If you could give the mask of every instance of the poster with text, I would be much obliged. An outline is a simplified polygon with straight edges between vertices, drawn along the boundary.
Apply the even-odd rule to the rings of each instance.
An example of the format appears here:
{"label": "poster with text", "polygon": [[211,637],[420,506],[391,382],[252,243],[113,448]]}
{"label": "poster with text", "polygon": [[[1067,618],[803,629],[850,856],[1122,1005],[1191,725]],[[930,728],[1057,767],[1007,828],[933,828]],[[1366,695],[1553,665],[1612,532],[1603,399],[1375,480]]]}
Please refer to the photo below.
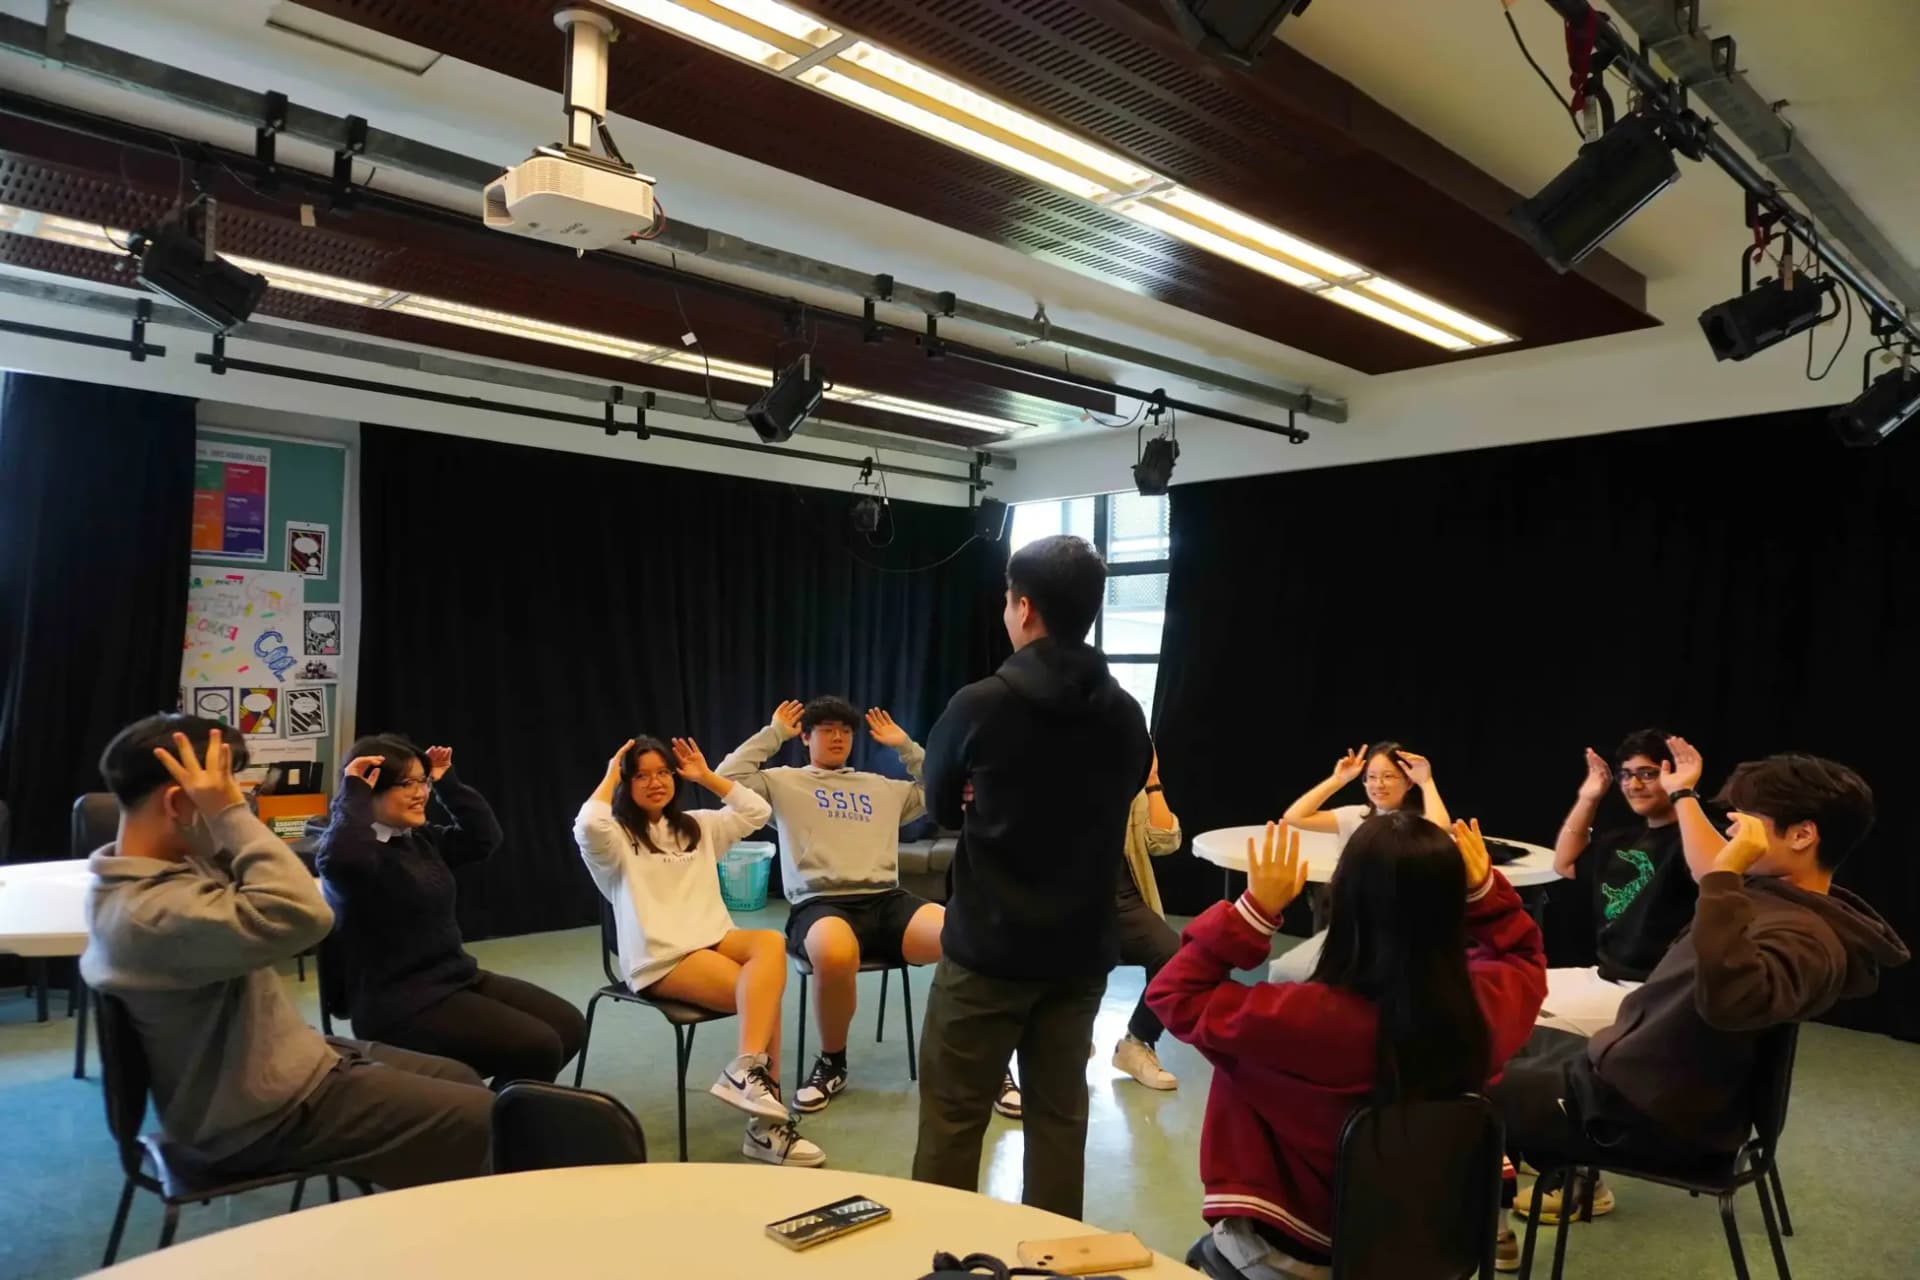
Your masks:
{"label": "poster with text", "polygon": [[267,521],[271,452],[267,447],[202,440],[197,442],[193,511],[192,551],[197,554],[264,562],[268,560]]}
{"label": "poster with text", "polygon": [[236,722],[233,687],[199,686],[192,689],[191,715],[215,721],[224,725],[233,726]]}
{"label": "poster with text", "polygon": [[308,657],[338,657],[342,655],[342,610],[339,604],[306,604],[302,610],[302,653]]}
{"label": "poster with text", "polygon": [[280,720],[280,689],[276,687],[252,687],[239,689],[239,727],[242,733],[252,737],[281,737]]}
{"label": "poster with text", "polygon": [[316,686],[296,686],[287,690],[282,707],[285,736],[290,739],[319,738],[327,736],[329,729],[326,710],[327,704],[326,689]]}
{"label": "poster with text", "polygon": [[242,718],[245,689],[314,682],[300,674],[302,634],[302,579],[294,574],[274,571],[196,566],[191,568],[181,679],[190,692],[206,685],[235,691],[232,715]]}
{"label": "poster with text", "polygon": [[285,526],[285,566],[288,571],[309,579],[323,579],[327,577],[330,542],[330,529],[324,524],[288,520]]}

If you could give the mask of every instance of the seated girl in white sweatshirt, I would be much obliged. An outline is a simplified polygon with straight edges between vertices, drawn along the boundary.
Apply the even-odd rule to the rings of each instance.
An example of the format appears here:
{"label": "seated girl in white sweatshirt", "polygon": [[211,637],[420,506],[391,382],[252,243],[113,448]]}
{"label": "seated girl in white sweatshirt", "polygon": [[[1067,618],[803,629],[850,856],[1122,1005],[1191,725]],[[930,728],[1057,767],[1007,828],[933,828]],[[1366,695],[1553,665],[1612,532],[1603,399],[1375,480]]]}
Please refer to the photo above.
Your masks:
{"label": "seated girl in white sweatshirt", "polygon": [[[610,760],[604,778],[575,818],[574,834],[588,868],[614,911],[620,964],[631,990],[739,1015],[739,1054],[722,1072],[710,1092],[751,1116],[742,1154],[767,1163],[818,1166],[826,1159],[818,1146],[800,1137],[778,1090],[780,1013],[787,971],[783,935],[776,931],[736,929],[720,895],[716,863],[728,848],[772,818],[768,801],[712,772],[695,742],[676,738],[670,747],[653,737],[628,741]],[[704,787],[723,799],[726,809],[684,812],[678,797],[678,779]]]}

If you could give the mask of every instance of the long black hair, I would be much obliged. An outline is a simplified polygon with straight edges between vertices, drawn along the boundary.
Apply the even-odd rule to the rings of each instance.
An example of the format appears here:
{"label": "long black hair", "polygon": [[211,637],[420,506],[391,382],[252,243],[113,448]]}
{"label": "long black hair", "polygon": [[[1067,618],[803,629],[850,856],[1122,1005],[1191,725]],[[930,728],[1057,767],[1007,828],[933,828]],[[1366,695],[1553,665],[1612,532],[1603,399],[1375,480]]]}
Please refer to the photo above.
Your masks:
{"label": "long black hair", "polygon": [[1489,1073],[1490,1036],[1467,970],[1465,916],[1466,874],[1463,859],[1450,834],[1412,809],[1368,818],[1345,846],[1331,880],[1331,917],[1328,935],[1310,980],[1350,990],[1372,1002],[1378,1008],[1374,1100],[1381,1103],[1437,1098],[1483,1088]]}
{"label": "long black hair", "polygon": [[[1412,782],[1401,756],[1408,750],[1400,742],[1387,741],[1372,746],[1368,751],[1363,767],[1363,782],[1365,765],[1370,765],[1375,758],[1385,758],[1408,779],[1409,788],[1400,806],[1400,811],[1408,811],[1418,814],[1425,813],[1424,789]],[[1369,797],[1366,804],[1370,817],[1386,812],[1376,808]]]}
{"label": "long black hair", "polygon": [[[658,738],[642,735],[635,738],[633,746],[621,758],[619,782],[611,803],[612,814],[636,843],[655,853],[666,853],[651,840],[647,816],[632,796],[632,784],[641,759],[648,754],[657,754],[671,771],[675,768],[675,758],[669,746]],[[697,821],[681,808],[681,790],[676,776],[672,793],[660,815],[688,852],[697,849],[701,838],[701,829]]]}

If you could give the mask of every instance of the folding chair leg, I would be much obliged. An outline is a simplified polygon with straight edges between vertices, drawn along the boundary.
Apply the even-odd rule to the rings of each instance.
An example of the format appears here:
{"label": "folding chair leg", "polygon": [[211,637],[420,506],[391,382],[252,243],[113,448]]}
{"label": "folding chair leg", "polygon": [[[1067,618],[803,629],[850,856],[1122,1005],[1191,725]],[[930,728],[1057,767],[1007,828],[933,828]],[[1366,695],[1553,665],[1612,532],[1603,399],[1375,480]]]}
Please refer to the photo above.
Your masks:
{"label": "folding chair leg", "polygon": [[[1561,1207],[1556,1233],[1553,1264],[1551,1274],[1552,1280],[1562,1280],[1568,1239],[1568,1229],[1572,1216],[1572,1198],[1577,1182],[1575,1168],[1563,1169],[1560,1186],[1561,1194]],[[1539,1211],[1539,1199],[1536,1195],[1536,1215]]]}
{"label": "folding chair leg", "polygon": [[136,1186],[132,1178],[127,1178],[124,1184],[102,1263],[103,1269],[114,1264],[120,1246]]}
{"label": "folding chair leg", "polygon": [[809,997],[812,975],[801,974],[794,1068],[794,1091],[796,1095],[805,1082],[807,1066],[806,1056]]}
{"label": "folding chair leg", "polygon": [[890,969],[882,970],[882,985],[879,1000],[876,1021],[876,1044],[884,1042],[884,1029],[889,981],[891,973]]}
{"label": "folding chair leg", "polygon": [[304,961],[305,957],[305,953],[301,953],[296,956],[297,970],[297,980],[303,984],[306,979],[306,971]]}
{"label": "folding chair leg", "polygon": [[330,1203],[338,1203],[340,1198],[339,1180],[337,1175],[328,1174],[327,1179]]}
{"label": "folding chair leg", "polygon": [[29,981],[34,988],[36,1001],[36,1022],[46,1023],[50,1017],[48,995],[47,962],[45,958],[33,958],[28,960]]}
{"label": "folding chair leg", "polygon": [[689,1026],[684,1028],[676,1024],[675,1029],[676,1042],[677,1093],[679,1156],[681,1163],[688,1163],[689,1156],[687,1120],[686,1083],[695,1027]]}
{"label": "folding chair leg", "polygon": [[288,1211],[290,1213],[297,1212],[301,1206],[306,1180],[303,1178],[295,1182]]}
{"label": "folding chair leg", "polygon": [[903,966],[901,991],[905,1021],[905,1035],[909,1067],[910,1081],[917,1081],[917,1064],[914,1023],[909,970]]}
{"label": "folding chair leg", "polygon": [[1793,1225],[1778,1170],[1776,1156],[1776,1163],[1771,1164],[1768,1171],[1768,1180],[1771,1185],[1773,1198],[1777,1206],[1782,1234],[1788,1238],[1794,1235]]}
{"label": "folding chair leg", "polygon": [[1531,1277],[1531,1269],[1540,1217],[1538,1210],[1539,1199],[1550,1187],[1552,1170],[1543,1170],[1537,1179],[1533,1189],[1535,1198],[1535,1212],[1528,1215],[1519,1274],[1524,1278]]}
{"label": "folding chair leg", "polygon": [[164,1249],[170,1246],[173,1241],[178,1228],[179,1206],[170,1203],[165,1206],[165,1215],[157,1249]]}
{"label": "folding chair leg", "polygon": [[1732,1194],[1718,1196],[1720,1211],[1732,1261],[1736,1280],[1752,1280],[1746,1262],[1735,1216]]}
{"label": "folding chair leg", "polygon": [[91,1000],[83,981],[79,976],[76,963],[75,987],[70,999],[70,1012],[77,1005],[74,1079],[85,1079]]}
{"label": "folding chair leg", "polygon": [[576,1075],[573,1083],[575,1088],[579,1088],[582,1081],[598,1002],[601,997],[600,993],[596,993],[590,1000],[586,1010],[586,1027],[581,1047],[576,1060]]}
{"label": "folding chair leg", "polygon": [[1773,1202],[1765,1177],[1755,1179],[1754,1185],[1760,1202],[1763,1219],[1778,1275],[1781,1280],[1791,1280],[1790,1272],[1780,1228],[1775,1215]]}

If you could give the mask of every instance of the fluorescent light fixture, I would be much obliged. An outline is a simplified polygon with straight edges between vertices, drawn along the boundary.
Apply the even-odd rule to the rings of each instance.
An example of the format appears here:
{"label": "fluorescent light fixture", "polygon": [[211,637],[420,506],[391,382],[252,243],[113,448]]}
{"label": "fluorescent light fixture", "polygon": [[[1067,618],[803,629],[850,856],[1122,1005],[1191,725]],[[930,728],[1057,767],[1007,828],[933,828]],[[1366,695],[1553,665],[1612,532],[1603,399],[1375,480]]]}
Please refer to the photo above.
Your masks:
{"label": "fluorescent light fixture", "polygon": [[625,359],[646,360],[660,348],[614,336],[414,294],[394,303],[389,309],[399,313]]}
{"label": "fluorescent light fixture", "polygon": [[1019,423],[909,399],[838,385],[827,392],[827,399],[895,412],[1006,436],[1016,429],[1037,425],[1030,423]]}
{"label": "fluorescent light fixture", "polygon": [[371,307],[387,305],[403,296],[388,288],[278,265],[256,259],[222,254],[228,262],[244,270],[264,276],[272,288]]}
{"label": "fluorescent light fixture", "polygon": [[771,369],[718,358],[704,357],[695,351],[656,348],[656,354],[648,358],[648,362],[657,366],[755,385],[771,385],[775,377]]}
{"label": "fluorescent light fixture", "polygon": [[851,105],[1145,225],[1451,351],[1514,342],[1516,337],[1285,231],[1178,185],[1169,178],[825,22],[782,0],[609,0],[615,7],[704,45],[789,77]]}

